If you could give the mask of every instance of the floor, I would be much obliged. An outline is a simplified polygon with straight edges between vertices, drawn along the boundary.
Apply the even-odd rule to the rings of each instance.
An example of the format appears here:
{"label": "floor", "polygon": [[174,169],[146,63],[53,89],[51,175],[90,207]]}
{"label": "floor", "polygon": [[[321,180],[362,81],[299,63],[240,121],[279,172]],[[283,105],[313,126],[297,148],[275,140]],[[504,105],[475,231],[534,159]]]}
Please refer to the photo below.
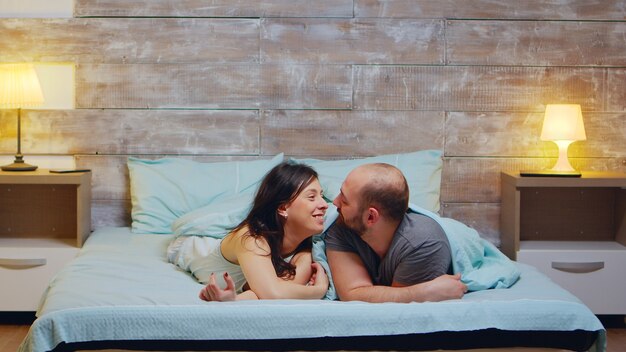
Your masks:
{"label": "floor", "polygon": [[617,328],[615,329],[608,329],[607,332],[608,339],[607,348],[607,352],[622,352],[626,351],[626,328]]}
{"label": "floor", "polygon": [[22,340],[26,335],[28,333],[29,325],[0,325],[0,352],[13,352],[17,351],[18,346]]}

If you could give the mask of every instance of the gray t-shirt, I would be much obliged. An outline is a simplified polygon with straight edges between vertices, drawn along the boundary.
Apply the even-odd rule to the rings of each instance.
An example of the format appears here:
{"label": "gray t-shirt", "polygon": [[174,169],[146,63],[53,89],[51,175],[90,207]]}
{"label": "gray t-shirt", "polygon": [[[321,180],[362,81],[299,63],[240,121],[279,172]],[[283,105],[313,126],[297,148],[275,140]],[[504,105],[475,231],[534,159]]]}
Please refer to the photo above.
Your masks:
{"label": "gray t-shirt", "polygon": [[371,277],[373,284],[389,286],[395,281],[404,285],[411,285],[431,280],[441,275],[451,272],[451,252],[449,242],[443,230],[436,221],[427,216],[415,213],[407,213],[395,233],[388,252],[382,260],[378,256],[360,236],[341,225],[335,223],[327,230],[325,240],[327,249],[341,251],[353,252],[359,255]]}

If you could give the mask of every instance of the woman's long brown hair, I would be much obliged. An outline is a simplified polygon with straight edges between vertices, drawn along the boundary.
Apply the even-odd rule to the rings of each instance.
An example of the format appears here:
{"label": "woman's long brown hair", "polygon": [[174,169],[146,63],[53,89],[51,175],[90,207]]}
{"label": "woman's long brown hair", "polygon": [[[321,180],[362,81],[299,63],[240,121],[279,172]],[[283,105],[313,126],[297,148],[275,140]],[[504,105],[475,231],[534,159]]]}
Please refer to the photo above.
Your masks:
{"label": "woman's long brown hair", "polygon": [[[247,216],[233,231],[238,231],[247,225],[249,230],[247,235],[257,238],[263,238],[268,243],[271,252],[269,254],[278,277],[289,278],[295,276],[295,266],[282,259],[281,252],[284,235],[284,220],[278,213],[279,207],[290,203],[312,182],[318,178],[317,172],[307,165],[288,162],[283,162],[268,172],[262,181],[256,194],[251,210]],[[311,238],[301,243],[296,250],[296,252],[311,246]]]}

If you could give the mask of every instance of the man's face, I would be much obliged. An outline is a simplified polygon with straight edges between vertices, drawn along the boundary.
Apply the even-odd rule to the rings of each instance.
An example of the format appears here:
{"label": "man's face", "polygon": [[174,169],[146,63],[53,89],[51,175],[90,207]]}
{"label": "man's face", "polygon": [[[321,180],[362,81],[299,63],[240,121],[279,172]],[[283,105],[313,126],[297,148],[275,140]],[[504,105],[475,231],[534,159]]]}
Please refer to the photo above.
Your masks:
{"label": "man's face", "polygon": [[363,179],[359,173],[351,172],[346,178],[342,185],[339,195],[334,199],[333,203],[337,208],[339,215],[337,221],[358,234],[363,235],[367,229],[363,216],[364,210],[360,201],[359,191],[363,183]]}

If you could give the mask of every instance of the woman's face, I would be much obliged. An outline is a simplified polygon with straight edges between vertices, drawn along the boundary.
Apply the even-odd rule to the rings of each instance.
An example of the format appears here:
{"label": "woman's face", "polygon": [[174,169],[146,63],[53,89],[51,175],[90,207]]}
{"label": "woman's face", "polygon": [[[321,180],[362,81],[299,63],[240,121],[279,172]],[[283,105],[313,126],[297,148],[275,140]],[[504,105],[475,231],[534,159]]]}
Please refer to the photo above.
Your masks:
{"label": "woman's face", "polygon": [[298,232],[305,231],[311,235],[317,234],[323,231],[324,225],[324,218],[328,205],[322,197],[322,189],[318,180],[316,179],[309,184],[285,209],[285,214],[287,214],[286,225],[291,227]]}

